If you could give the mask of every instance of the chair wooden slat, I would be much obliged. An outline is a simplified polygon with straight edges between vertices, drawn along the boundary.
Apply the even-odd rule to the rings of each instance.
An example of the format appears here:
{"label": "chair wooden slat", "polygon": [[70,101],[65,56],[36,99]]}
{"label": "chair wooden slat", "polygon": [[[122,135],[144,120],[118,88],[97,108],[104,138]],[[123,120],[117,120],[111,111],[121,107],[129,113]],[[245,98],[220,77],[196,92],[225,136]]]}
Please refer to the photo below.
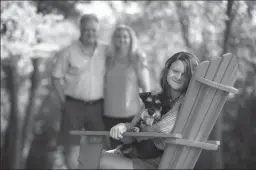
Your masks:
{"label": "chair wooden slat", "polygon": [[203,84],[219,89],[221,89],[221,90],[236,94],[238,93],[238,90],[235,88],[228,86],[227,86],[217,83],[214,82],[201,77],[196,77],[196,80]]}
{"label": "chair wooden slat", "polygon": [[[164,133],[160,133],[154,132],[155,133],[149,132],[139,132],[141,133],[133,132],[126,132],[122,135],[124,136],[141,137],[158,138],[182,138],[182,135],[180,134],[176,134],[172,133],[168,134]],[[90,136],[110,136],[110,135],[109,131],[70,131],[70,134],[73,135],[78,135],[85,136],[83,135]]]}
{"label": "chair wooden slat", "polygon": [[217,142],[203,142],[197,141],[186,139],[171,139],[165,142],[168,143],[181,145],[188,146],[198,148],[199,148],[207,150],[217,150],[219,145],[219,143]]}

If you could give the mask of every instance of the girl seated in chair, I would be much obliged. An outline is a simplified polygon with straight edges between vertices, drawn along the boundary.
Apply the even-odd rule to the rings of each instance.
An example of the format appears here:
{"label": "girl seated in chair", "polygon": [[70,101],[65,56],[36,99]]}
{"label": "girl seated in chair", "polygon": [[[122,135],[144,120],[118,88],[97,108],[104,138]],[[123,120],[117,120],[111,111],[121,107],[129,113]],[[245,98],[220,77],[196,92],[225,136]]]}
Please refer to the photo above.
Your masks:
{"label": "girl seated in chair", "polygon": [[[184,52],[178,52],[172,56],[166,61],[164,69],[162,71],[160,82],[162,90],[158,95],[161,102],[162,107],[161,112],[161,117],[155,121],[152,125],[145,125],[142,127],[140,127],[140,131],[145,132],[149,132],[170,133],[175,125],[176,118],[178,114],[180,108],[183,103],[185,94],[187,90],[189,83],[195,69],[198,64],[198,59],[190,53]],[[128,157],[123,154],[110,153],[104,151],[102,154],[99,166],[100,169],[157,169],[160,162],[161,156],[163,151],[165,147],[165,143],[164,139],[159,139],[155,138],[157,139],[139,140],[134,145],[135,152]],[[134,119],[129,123],[120,123],[111,128],[110,133],[111,137],[118,140],[122,140],[123,138],[122,134],[127,131],[129,131],[133,128],[138,125],[139,120],[141,120],[141,114],[145,114],[146,110],[142,110],[141,113],[134,117]]]}

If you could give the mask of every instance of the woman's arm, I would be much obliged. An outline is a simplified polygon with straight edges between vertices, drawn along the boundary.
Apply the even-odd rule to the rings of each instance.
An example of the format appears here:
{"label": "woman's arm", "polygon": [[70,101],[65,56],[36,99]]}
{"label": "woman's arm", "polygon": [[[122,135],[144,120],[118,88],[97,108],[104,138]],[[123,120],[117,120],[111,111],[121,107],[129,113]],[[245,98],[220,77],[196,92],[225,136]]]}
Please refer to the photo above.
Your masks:
{"label": "woman's arm", "polygon": [[143,52],[138,52],[137,56],[137,60],[138,60],[136,64],[137,64],[137,71],[138,81],[139,85],[142,90],[142,92],[146,92],[159,91],[159,87],[158,82],[154,76],[153,77],[153,72],[152,67],[151,67],[146,54]]}

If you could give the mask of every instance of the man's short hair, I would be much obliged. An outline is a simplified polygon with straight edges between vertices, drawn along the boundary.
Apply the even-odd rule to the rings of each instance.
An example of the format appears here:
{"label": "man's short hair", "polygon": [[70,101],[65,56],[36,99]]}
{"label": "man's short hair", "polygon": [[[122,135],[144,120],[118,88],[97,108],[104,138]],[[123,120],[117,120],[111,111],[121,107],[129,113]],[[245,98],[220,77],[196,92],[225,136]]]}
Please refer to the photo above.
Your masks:
{"label": "man's short hair", "polygon": [[89,21],[96,21],[98,24],[99,20],[96,15],[92,14],[85,14],[83,15],[82,15],[80,20],[80,24],[85,23]]}

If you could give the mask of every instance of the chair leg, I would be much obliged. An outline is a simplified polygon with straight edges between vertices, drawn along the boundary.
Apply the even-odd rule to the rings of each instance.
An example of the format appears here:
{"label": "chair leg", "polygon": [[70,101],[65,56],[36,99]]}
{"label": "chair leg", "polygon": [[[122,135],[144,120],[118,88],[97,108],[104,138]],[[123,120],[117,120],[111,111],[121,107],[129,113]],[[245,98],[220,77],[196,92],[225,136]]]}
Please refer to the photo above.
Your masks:
{"label": "chair leg", "polygon": [[103,144],[104,140],[102,136],[83,136],[81,141],[81,145],[78,162],[79,162],[78,168],[81,169],[98,169],[100,159],[102,150],[103,148]]}

